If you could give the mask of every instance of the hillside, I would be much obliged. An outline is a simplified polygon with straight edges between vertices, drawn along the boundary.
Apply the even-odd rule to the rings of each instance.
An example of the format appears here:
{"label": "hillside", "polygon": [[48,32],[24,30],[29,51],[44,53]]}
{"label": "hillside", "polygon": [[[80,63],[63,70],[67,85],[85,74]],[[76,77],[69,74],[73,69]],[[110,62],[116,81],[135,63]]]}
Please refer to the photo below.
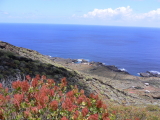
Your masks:
{"label": "hillside", "polygon": [[[30,74],[28,75],[34,76],[37,74],[45,75],[50,78],[54,78],[58,82],[62,77],[67,77],[69,84],[76,85],[81,89],[85,90],[87,95],[90,93],[97,93],[103,100],[107,101],[111,101],[115,103],[127,105],[151,104],[160,105],[159,95],[160,83],[160,78],[144,78],[130,75],[125,73],[117,72],[111,70],[103,66],[98,66],[94,63],[92,66],[84,64],[75,64],[64,61],[53,60],[47,56],[41,54],[36,51],[20,47],[17,47],[5,42],[0,41],[0,67],[1,75],[0,73],[1,82],[7,86],[13,81],[17,79],[24,79],[24,76]],[[146,86],[145,83],[149,83],[149,86]],[[147,90],[151,90],[148,93]]]}
{"label": "hillside", "polygon": [[[67,70],[67,69],[58,64],[57,64],[44,55],[41,54],[35,51],[19,47],[14,46],[8,43],[0,41],[0,82],[4,84],[5,86],[10,87],[12,81],[14,81],[18,79],[22,80],[25,79],[25,75],[29,75],[32,77],[36,77],[34,76],[38,74],[42,75],[46,75],[48,79],[49,78],[54,78],[54,80],[58,83],[61,78],[65,77],[69,80],[69,84],[75,84],[73,83],[79,84],[77,81],[79,77],[76,72],[71,70]],[[79,87],[83,87],[84,88],[86,86],[79,85]]]}

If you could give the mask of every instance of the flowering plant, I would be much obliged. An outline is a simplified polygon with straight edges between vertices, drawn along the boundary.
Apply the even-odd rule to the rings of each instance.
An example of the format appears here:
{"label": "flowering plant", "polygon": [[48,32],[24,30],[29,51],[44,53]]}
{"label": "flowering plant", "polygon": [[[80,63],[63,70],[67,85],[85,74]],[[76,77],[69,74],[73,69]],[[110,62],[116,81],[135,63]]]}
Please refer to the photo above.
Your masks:
{"label": "flowering plant", "polygon": [[12,83],[12,88],[14,89],[10,92],[8,92],[8,88],[4,88],[2,84],[0,84],[0,119],[5,120],[10,120],[14,119],[19,120],[39,120],[43,119],[50,120],[113,120],[115,115],[111,114],[109,115],[108,110],[107,112],[107,107],[97,95],[92,94],[88,97],[84,94],[84,90],[78,90],[77,86],[71,86],[72,90],[68,91],[67,90],[67,83],[66,78],[62,78],[60,84],[56,85],[56,84],[53,79],[48,79],[44,76],[40,77],[40,75],[38,75],[34,78],[29,77],[31,76],[26,76],[26,80],[24,81],[16,81]]}

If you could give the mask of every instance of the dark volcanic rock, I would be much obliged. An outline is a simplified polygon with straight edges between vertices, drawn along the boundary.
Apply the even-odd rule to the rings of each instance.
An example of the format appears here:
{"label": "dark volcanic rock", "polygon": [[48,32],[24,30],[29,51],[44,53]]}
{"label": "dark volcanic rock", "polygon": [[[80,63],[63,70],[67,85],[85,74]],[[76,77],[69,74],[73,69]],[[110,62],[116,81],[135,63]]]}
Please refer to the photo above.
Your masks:
{"label": "dark volcanic rock", "polygon": [[89,63],[92,64],[93,64],[97,66],[104,66],[103,63],[99,62],[95,62],[93,61]]}
{"label": "dark volcanic rock", "polygon": [[130,74],[128,72],[121,70],[115,66],[113,65],[107,65],[106,67],[115,72],[121,72],[125,74]]}
{"label": "dark volcanic rock", "polygon": [[122,71],[120,70],[115,66],[113,65],[110,65],[106,66],[106,67],[113,71],[120,72]]}
{"label": "dark volcanic rock", "polygon": [[139,87],[141,86],[137,86],[133,88],[138,89],[145,89],[141,87]]}
{"label": "dark volcanic rock", "polygon": [[145,77],[150,77],[150,74],[148,73],[140,73],[140,76]]}
{"label": "dark volcanic rock", "polygon": [[145,77],[160,77],[160,74],[156,71],[148,71],[145,73],[140,73],[140,76]]}
{"label": "dark volcanic rock", "polygon": [[77,63],[79,61],[77,59],[73,59],[72,62]]}
{"label": "dark volcanic rock", "polygon": [[150,77],[156,77],[160,76],[160,74],[156,71],[147,71],[146,73],[150,74]]}
{"label": "dark volcanic rock", "polygon": [[81,63],[90,63],[86,60],[82,59]]}
{"label": "dark volcanic rock", "polygon": [[[100,62],[91,62],[89,63],[97,66],[96,70],[97,68],[98,70],[99,65],[100,66],[104,68],[106,68],[112,71],[116,72],[120,72],[125,74],[129,74],[129,73],[125,71],[120,69],[117,67],[113,65],[106,65]],[[94,68],[93,70],[95,70]]]}

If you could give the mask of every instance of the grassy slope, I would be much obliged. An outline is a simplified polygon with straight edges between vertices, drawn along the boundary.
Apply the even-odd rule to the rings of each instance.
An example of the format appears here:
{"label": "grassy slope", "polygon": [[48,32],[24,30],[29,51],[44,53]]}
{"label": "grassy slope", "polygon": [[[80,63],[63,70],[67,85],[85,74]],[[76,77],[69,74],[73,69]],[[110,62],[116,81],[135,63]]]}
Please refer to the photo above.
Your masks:
{"label": "grassy slope", "polygon": [[84,83],[84,85],[81,84],[84,82],[80,82],[78,81],[80,77],[83,79],[80,75],[78,75],[75,71],[67,69],[60,65],[54,62],[44,55],[41,54],[36,51],[19,47],[14,46],[8,43],[0,41],[0,57],[1,55],[0,62],[0,69],[1,73],[0,76],[2,79],[0,80],[4,82],[3,78],[4,79],[6,84],[11,83],[11,79],[13,81],[17,79],[17,77],[19,78],[21,77],[19,76],[28,75],[28,74],[34,77],[37,74],[45,75],[49,78],[54,78],[58,83],[60,79],[64,77],[67,77],[69,84],[75,85],[76,83],[81,89],[85,89],[87,88]]}

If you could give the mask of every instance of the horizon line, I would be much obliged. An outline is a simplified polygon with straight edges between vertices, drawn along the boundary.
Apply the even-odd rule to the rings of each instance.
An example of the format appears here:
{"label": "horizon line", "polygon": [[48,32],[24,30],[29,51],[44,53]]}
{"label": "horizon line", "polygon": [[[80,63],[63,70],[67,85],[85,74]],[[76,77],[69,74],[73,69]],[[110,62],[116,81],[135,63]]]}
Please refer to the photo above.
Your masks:
{"label": "horizon line", "polygon": [[144,26],[128,26],[114,25],[105,25],[91,24],[72,24],[58,23],[36,23],[32,22],[34,23],[26,22],[25,23],[19,22],[20,23],[16,22],[0,22],[0,24],[42,24],[55,25],[77,25],[90,26],[103,26],[116,27],[133,27],[146,28],[160,28],[160,27]]}

